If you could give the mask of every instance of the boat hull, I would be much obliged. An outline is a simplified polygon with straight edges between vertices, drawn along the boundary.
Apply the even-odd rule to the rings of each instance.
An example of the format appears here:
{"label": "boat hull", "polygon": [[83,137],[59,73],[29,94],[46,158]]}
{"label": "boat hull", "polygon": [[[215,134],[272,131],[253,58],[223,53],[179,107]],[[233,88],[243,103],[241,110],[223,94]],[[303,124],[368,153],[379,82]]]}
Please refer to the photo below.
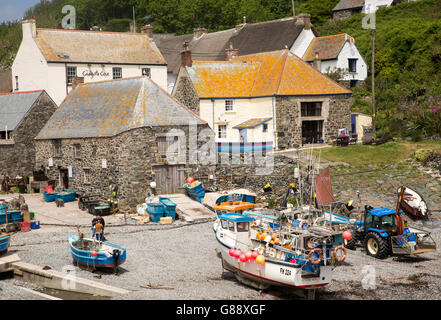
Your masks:
{"label": "boat hull", "polygon": [[106,242],[103,242],[103,245],[107,245],[111,247],[120,251],[120,254],[115,264],[115,258],[111,255],[107,254],[103,252],[97,252],[97,255],[94,257],[91,250],[83,250],[76,248],[72,245],[72,242],[78,240],[78,237],[71,235],[69,237],[69,246],[72,258],[74,262],[81,268],[91,270],[99,269],[104,270],[113,270],[117,267],[125,262],[126,258],[126,249],[120,246]]}
{"label": "boat hull", "polygon": [[[222,262],[225,269],[235,273],[238,279],[244,278],[249,280],[262,287],[276,286],[307,289],[312,289],[325,286],[332,280],[332,266],[320,266],[317,272],[313,274],[309,272],[305,272],[300,265],[296,265],[288,262],[273,260],[267,257],[264,264],[260,265],[253,260],[242,262],[240,260],[229,255],[229,251],[233,246],[225,242],[219,235],[218,230],[216,237],[221,254]],[[244,281],[245,284],[250,284]]]}
{"label": "boat hull", "polygon": [[2,254],[6,253],[9,247],[10,240],[10,236],[8,235],[2,235],[4,236],[0,236],[0,254]]}

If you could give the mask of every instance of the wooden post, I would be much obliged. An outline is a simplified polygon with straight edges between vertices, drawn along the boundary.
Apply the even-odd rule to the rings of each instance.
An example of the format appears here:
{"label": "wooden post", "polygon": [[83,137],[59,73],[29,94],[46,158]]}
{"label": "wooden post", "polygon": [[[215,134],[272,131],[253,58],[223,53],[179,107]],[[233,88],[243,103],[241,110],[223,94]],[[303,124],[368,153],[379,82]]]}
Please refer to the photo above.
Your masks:
{"label": "wooden post", "polygon": [[295,7],[294,0],[292,0],[292,5],[293,17],[295,17]]}
{"label": "wooden post", "polygon": [[376,29],[372,29],[371,33],[372,37],[372,53],[371,72],[371,76],[372,96],[372,122],[373,136],[375,136],[376,130],[376,122],[375,120],[376,116],[375,95],[375,65],[374,67],[375,61],[375,37]]}

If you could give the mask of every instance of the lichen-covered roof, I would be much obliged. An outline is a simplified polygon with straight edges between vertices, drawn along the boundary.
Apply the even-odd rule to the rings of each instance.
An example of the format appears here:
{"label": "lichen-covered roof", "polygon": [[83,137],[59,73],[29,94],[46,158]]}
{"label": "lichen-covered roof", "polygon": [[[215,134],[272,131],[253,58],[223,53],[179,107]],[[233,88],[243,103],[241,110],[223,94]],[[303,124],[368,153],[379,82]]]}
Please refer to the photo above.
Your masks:
{"label": "lichen-covered roof", "polygon": [[45,59],[50,62],[71,62],[94,63],[142,64],[165,65],[166,61],[162,55],[154,42],[149,40],[146,34],[142,33],[132,33],[110,32],[94,31],[72,30],[44,29],[38,28],[35,40]]}
{"label": "lichen-covered roof", "polygon": [[351,94],[351,91],[342,86],[320,72],[288,50],[282,50],[271,52],[236,57],[230,62],[203,62],[195,61],[192,67],[186,67],[185,69],[189,76],[197,93],[200,98],[257,97],[279,95],[318,95]]}
{"label": "lichen-covered roof", "polygon": [[340,0],[340,1],[333,9],[333,11],[337,11],[351,9],[360,8],[364,6],[365,0]]}
{"label": "lichen-covered roof", "polygon": [[271,117],[267,118],[253,118],[246,121],[234,127],[236,129],[253,128],[268,121],[272,119]]}
{"label": "lichen-covered roof", "polygon": [[147,77],[136,77],[107,81],[82,84],[72,90],[35,139],[53,139],[99,137],[110,137],[132,129],[143,127],[174,126],[194,124],[205,124],[206,122],[202,120]]}
{"label": "lichen-covered roof", "polygon": [[8,131],[15,130],[18,125],[29,111],[36,101],[40,96],[44,90],[38,90],[36,91],[28,91],[8,93],[4,93],[0,94],[0,131],[4,131],[7,125]]}
{"label": "lichen-covered roof", "polygon": [[311,42],[303,57],[304,61],[314,61],[317,53],[318,53],[318,59],[321,60],[337,59],[338,56],[346,42],[347,41],[356,42],[353,38],[346,34],[340,34],[336,35],[333,35],[314,38]]}

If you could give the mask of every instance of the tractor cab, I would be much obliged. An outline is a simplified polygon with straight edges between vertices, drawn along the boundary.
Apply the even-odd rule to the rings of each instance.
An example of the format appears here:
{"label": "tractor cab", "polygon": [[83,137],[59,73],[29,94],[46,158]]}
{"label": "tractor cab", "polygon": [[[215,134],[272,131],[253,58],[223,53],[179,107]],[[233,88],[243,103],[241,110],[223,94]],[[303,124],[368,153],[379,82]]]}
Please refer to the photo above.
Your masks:
{"label": "tractor cab", "polygon": [[364,223],[363,223],[365,231],[375,230],[379,232],[386,233],[388,236],[396,234],[398,230],[397,229],[396,212],[394,209],[384,208],[366,208],[364,219]]}

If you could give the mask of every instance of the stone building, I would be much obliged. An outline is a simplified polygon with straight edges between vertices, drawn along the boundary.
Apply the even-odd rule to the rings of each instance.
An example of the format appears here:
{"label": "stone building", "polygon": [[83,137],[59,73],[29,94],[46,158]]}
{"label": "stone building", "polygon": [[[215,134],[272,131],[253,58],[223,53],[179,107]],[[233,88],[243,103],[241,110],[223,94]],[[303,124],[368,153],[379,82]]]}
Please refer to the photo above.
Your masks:
{"label": "stone building", "polygon": [[181,67],[173,92],[174,96],[203,118],[215,132],[218,151],[234,152],[239,151],[255,151],[273,149],[287,149],[311,143],[333,143],[338,134],[338,129],[350,127],[350,107],[352,102],[351,91],[327,77],[287,49],[271,52],[233,57],[228,61],[192,61],[187,59],[186,50],[182,55],[184,67]]}
{"label": "stone building", "polygon": [[44,89],[59,106],[73,87],[72,80],[76,77],[84,77],[84,83],[139,76],[148,76],[159,85],[167,89],[167,63],[153,41],[150,26],[145,26],[142,33],[94,31],[38,28],[34,19],[22,20],[22,28],[23,38],[12,66],[12,85],[14,91]]}
{"label": "stone building", "polygon": [[[369,14],[374,13],[381,7],[388,7],[392,5],[395,5],[396,1],[392,0],[340,0],[337,4],[333,9],[333,19],[343,19],[348,18],[353,15],[359,13]],[[407,0],[408,2],[413,0]]]}
{"label": "stone building", "polygon": [[10,177],[14,177],[18,175],[22,177],[31,174],[35,166],[35,143],[34,139],[55,111],[57,106],[44,90],[38,91],[6,93],[0,94],[0,176],[6,175]]}
{"label": "stone building", "polygon": [[215,162],[214,143],[213,133],[206,123],[147,77],[135,77],[126,79],[80,84],[72,90],[36,138],[37,153],[36,158],[37,165],[48,167],[47,174],[50,179],[56,180],[59,186],[76,190],[80,193],[101,195],[105,199],[110,197],[109,182],[119,187],[119,203],[121,208],[134,208],[138,203],[143,203],[152,182],[156,182],[156,191],[160,194],[181,192],[187,175],[203,165],[208,167]]}
{"label": "stone building", "polygon": [[0,70],[0,93],[5,93],[12,92],[12,76],[11,69],[6,69],[8,70]]}

